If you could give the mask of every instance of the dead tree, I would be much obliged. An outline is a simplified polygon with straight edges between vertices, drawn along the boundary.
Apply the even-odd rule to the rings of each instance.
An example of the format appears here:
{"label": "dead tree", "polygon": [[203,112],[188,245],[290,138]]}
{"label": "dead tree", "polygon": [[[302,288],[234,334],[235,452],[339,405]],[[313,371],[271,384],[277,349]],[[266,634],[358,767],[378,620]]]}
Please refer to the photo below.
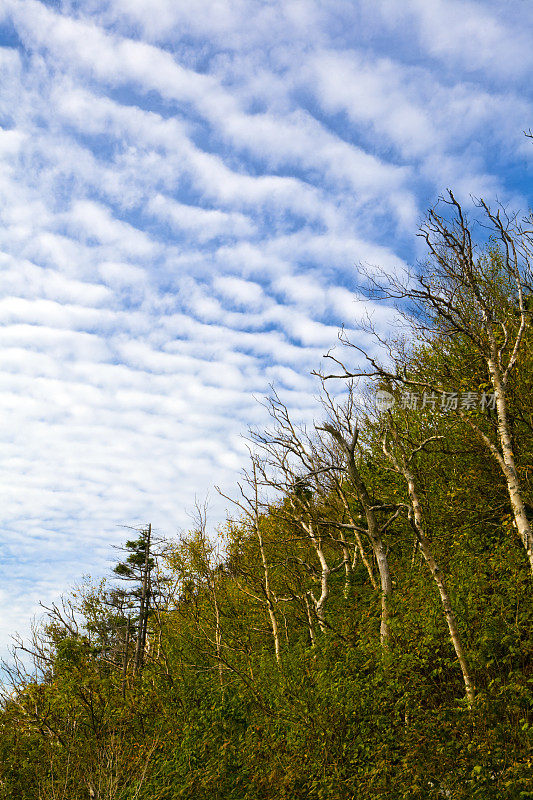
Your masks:
{"label": "dead tree", "polygon": [[390,648],[389,600],[392,594],[392,583],[386,550],[382,536],[382,532],[377,517],[375,506],[371,499],[364,481],[357,466],[355,455],[358,437],[358,433],[356,429],[351,439],[345,439],[340,431],[328,423],[323,427],[338,444],[346,459],[348,473],[354,486],[355,491],[363,509],[366,520],[368,533],[375,555],[381,582],[381,614],[380,637],[382,645],[386,648]]}
{"label": "dead tree", "polygon": [[[407,484],[409,499],[408,515],[421,551],[438,589],[451,640],[462,672],[468,703],[472,705],[475,694],[474,682],[471,676],[468,663],[445,580],[434,553],[431,541],[426,531],[418,483],[413,462],[415,455],[420,452],[432,441],[441,437],[430,437],[418,445],[408,447],[406,440],[401,434],[390,412],[388,424],[383,436],[382,447],[384,454],[392,464],[396,472],[404,478]],[[391,437],[393,445],[388,441]]]}
{"label": "dead tree", "polygon": [[[443,347],[446,342],[453,348],[453,340],[463,340],[471,352],[470,367],[481,365],[495,398],[496,430],[487,432],[481,419],[459,407],[457,413],[483,443],[504,476],[515,526],[527,556],[533,575],[533,533],[526,511],[525,497],[518,470],[510,423],[510,377],[517,370],[520,355],[531,341],[531,299],[533,295],[533,218],[528,218],[523,224],[500,208],[494,212],[483,199],[477,204],[484,214],[484,226],[490,230],[491,245],[482,247],[474,245],[471,227],[463,209],[450,190],[430,212],[420,232],[429,249],[430,261],[415,274],[401,277],[383,272],[368,276],[370,287],[366,289],[367,297],[375,301],[393,302],[419,343],[427,347]],[[350,368],[330,353],[326,356],[336,365],[336,373],[322,375],[322,379],[372,377],[394,386],[401,385],[429,392],[441,393],[449,389],[451,380],[459,387],[464,379],[465,361],[454,364],[450,358],[441,368],[434,364],[432,380],[422,374],[408,352],[392,343],[383,341],[370,323],[366,327],[385,348],[390,368],[341,333],[341,341],[366,361],[360,368]],[[446,216],[441,210],[442,203],[452,214]]]}
{"label": "dead tree", "polygon": [[252,440],[263,452],[261,481],[283,499],[273,513],[285,518],[285,522],[295,525],[301,532],[314,553],[318,565],[299,559],[305,572],[319,586],[319,592],[307,589],[305,603],[311,600],[318,627],[322,633],[328,629],[326,614],[327,603],[330,595],[330,576],[343,568],[344,560],[334,566],[329,564],[326,546],[332,538],[328,532],[328,520],[324,520],[318,506],[317,499],[324,497],[323,477],[335,467],[326,462],[319,450],[319,443],[304,428],[296,426],[292,421],[287,408],[274,392],[268,403],[268,409],[275,422],[275,429],[261,433],[252,433]]}
{"label": "dead tree", "polygon": [[214,639],[220,686],[224,686],[224,660],[222,656],[222,636],[221,613],[219,594],[219,583],[222,573],[222,565],[215,549],[209,544],[207,536],[207,503],[201,505],[196,501],[195,511],[197,526],[197,541],[201,563],[201,568],[206,580],[208,591],[211,599],[215,622]]}
{"label": "dead tree", "polygon": [[263,533],[260,509],[258,469],[257,458],[251,454],[252,469],[250,475],[244,474],[251,490],[251,498],[246,494],[243,488],[239,483],[241,499],[236,500],[227,496],[217,489],[221,495],[239,508],[250,525],[254,533],[260,553],[263,576],[261,587],[262,596],[253,590],[242,588],[235,575],[232,576],[238,588],[257,602],[265,607],[268,615],[272,634],[275,655],[277,663],[281,665],[281,650],[279,626],[276,608],[276,596],[271,587],[270,566],[267,558]]}
{"label": "dead tree", "polygon": [[[311,432],[293,423],[287,408],[275,393],[269,402],[268,408],[276,424],[275,430],[253,435],[253,439],[265,452],[265,465],[270,468],[269,475],[265,473],[264,482],[282,494],[285,502],[277,508],[276,513],[286,513],[304,534],[316,557],[319,566],[302,561],[302,566],[319,587],[319,592],[307,590],[306,601],[311,600],[318,627],[323,633],[329,626],[325,615],[330,592],[330,577],[343,568],[345,573],[344,597],[349,598],[352,575],[352,566],[358,552],[366,566],[372,585],[377,588],[371,565],[366,556],[361,536],[368,534],[377,559],[383,586],[381,605],[382,609],[381,640],[384,648],[388,647],[390,640],[387,599],[392,589],[387,559],[381,536],[387,525],[379,524],[376,515],[378,508],[373,506],[354,461],[346,470],[343,449],[339,455],[338,435],[343,426],[315,426]],[[348,474],[353,484],[353,467],[358,475],[356,493],[366,504],[367,524],[370,518],[370,528],[355,524],[343,484]],[[338,564],[331,565],[331,547],[341,549],[342,559]],[[349,542],[345,536],[349,533],[354,535],[355,542]],[[341,418],[341,412],[337,408],[337,423]]]}

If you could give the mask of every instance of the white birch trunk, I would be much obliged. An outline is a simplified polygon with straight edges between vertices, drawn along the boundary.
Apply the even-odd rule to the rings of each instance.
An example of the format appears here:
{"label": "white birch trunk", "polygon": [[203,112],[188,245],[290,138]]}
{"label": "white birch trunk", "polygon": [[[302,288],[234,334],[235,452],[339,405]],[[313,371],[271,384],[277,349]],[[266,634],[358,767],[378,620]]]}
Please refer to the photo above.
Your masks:
{"label": "white birch trunk", "polygon": [[[384,443],[384,451],[398,472],[403,475],[407,483],[412,513],[411,518],[420,548],[438,589],[451,640],[461,669],[467,698],[469,706],[473,704],[475,693],[475,686],[470,674],[467,660],[444,578],[433,554],[430,541],[427,536],[424,529],[422,509],[416,485],[415,477],[406,460],[401,456],[397,458],[387,450]],[[393,437],[398,443],[398,434],[393,430]]]}
{"label": "white birch trunk", "polygon": [[357,438],[356,434],[351,445],[346,442],[341,433],[330,424],[324,426],[325,430],[329,432],[340,446],[346,455],[348,472],[365,515],[368,533],[377,563],[381,587],[381,605],[380,638],[381,644],[384,650],[390,649],[391,638],[389,616],[388,601],[392,593],[392,583],[386,551],[378,521],[369,495],[364,482],[357,467],[355,459],[355,449]]}
{"label": "white birch trunk", "polygon": [[269,616],[274,644],[275,657],[278,664],[281,664],[281,653],[279,627],[275,607],[275,601],[270,586],[270,578],[269,567],[265,551],[263,538],[260,525],[258,487],[256,470],[256,466],[254,461],[253,470],[255,499],[254,514],[254,525],[259,547],[263,569],[264,577],[264,589],[268,614]]}
{"label": "white birch trunk", "polygon": [[354,567],[357,554],[358,551],[367,571],[372,587],[377,590],[378,586],[374,574],[372,567],[366,555],[360,535],[350,510],[348,502],[342,489],[338,484],[337,486],[337,492],[342,501],[353,529],[354,537],[356,542],[357,548],[354,554],[352,565],[352,573]]}
{"label": "white birch trunk", "polygon": [[498,459],[506,480],[508,492],[514,519],[517,530],[528,557],[532,574],[533,574],[533,532],[527,516],[518,474],[516,468],[508,420],[506,390],[505,384],[497,361],[492,357],[488,362],[491,380],[495,392],[498,423],[498,434],[501,450],[501,458]]}
{"label": "white birch trunk", "polygon": [[306,523],[301,519],[301,525],[308,535],[313,545],[321,566],[321,577],[320,581],[321,591],[320,595],[317,599],[312,591],[309,593],[313,601],[319,627],[322,633],[326,631],[327,628],[325,616],[325,607],[329,594],[329,576],[331,571],[326,559],[322,548],[320,539],[315,533],[312,523]]}
{"label": "white birch trunk", "polygon": [[369,536],[376,559],[381,585],[381,606],[380,639],[383,649],[389,649],[391,640],[388,601],[392,594],[392,583],[387,555],[376,515],[372,507],[370,496],[356,466],[354,454],[350,452],[348,462],[349,473],[364,511]]}
{"label": "white birch trunk", "polygon": [[[350,556],[350,554],[345,537],[343,532],[341,531],[339,535],[343,556],[343,560],[345,576],[345,579],[343,595],[346,600],[350,597],[352,586],[352,562]],[[357,548],[355,552],[357,553]]]}
{"label": "white birch trunk", "polygon": [[270,587],[269,572],[269,568],[265,553],[263,540],[258,519],[256,519],[256,531],[262,562],[264,574],[264,587],[267,609],[271,625],[272,634],[274,642],[275,657],[278,664],[281,664],[280,640],[279,627],[275,610],[274,599]]}

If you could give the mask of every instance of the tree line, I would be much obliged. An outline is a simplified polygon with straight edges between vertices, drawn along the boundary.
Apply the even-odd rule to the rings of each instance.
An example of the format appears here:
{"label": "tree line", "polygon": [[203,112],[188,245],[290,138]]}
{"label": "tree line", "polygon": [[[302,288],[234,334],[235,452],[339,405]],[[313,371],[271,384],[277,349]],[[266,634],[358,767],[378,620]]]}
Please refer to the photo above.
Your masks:
{"label": "tree line", "polygon": [[0,796],[25,800],[56,798],[235,800],[390,798],[533,798],[533,653],[531,587],[533,568],[533,275],[532,268],[533,222],[480,203],[477,229],[451,192],[431,210],[421,231],[428,257],[411,275],[364,270],[358,288],[372,307],[395,307],[398,327],[385,339],[369,317],[354,340],[341,331],[339,347],[326,354],[326,370],[315,373],[319,395],[314,425],[298,425],[287,403],[274,390],[266,402],[272,424],[249,434],[249,461],[233,496],[228,497],[228,519],[215,535],[209,532],[206,506],[197,503],[193,529],[178,539],[164,540],[147,526],[126,543],[111,580],[85,584],[51,608],[28,642],[18,641],[9,664],[0,717]]}

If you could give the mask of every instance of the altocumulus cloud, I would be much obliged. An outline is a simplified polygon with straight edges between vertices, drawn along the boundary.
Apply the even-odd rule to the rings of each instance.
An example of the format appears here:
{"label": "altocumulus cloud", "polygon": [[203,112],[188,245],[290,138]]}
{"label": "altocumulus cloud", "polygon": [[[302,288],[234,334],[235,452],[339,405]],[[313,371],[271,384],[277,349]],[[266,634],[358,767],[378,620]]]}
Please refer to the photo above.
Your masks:
{"label": "altocumulus cloud", "polygon": [[[353,295],[358,263],[395,269],[421,256],[414,234],[426,206],[449,184],[468,203],[470,193],[528,207],[527,179],[532,157],[520,132],[533,123],[530,88],[532,8],[526,3],[394,0],[197,0],[88,0],[84,3],[5,0],[0,6],[0,404],[2,427],[3,586],[1,640],[25,626],[39,599],[50,600],[85,571],[103,572],[125,524],[151,523],[167,535],[188,524],[187,509],[216,482],[229,491],[246,454],[241,434],[265,418],[257,401],[273,382],[300,420],[313,419],[315,383],[309,374],[335,340],[339,325],[350,326],[368,310],[382,329],[391,321],[391,309],[367,306]],[[223,519],[223,505],[214,503],[214,519]]]}

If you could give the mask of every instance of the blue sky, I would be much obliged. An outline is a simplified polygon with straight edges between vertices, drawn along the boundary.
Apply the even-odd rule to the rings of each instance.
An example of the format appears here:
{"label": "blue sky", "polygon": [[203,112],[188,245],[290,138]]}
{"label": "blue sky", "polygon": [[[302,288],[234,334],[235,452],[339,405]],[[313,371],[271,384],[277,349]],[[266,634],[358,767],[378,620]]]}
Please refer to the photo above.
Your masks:
{"label": "blue sky", "polygon": [[[188,509],[216,483],[229,492],[246,457],[242,434],[265,419],[257,401],[272,382],[298,418],[312,419],[316,386],[309,374],[335,341],[339,325],[353,326],[365,309],[353,296],[358,263],[398,269],[425,256],[415,232],[427,207],[449,186],[468,205],[471,194],[524,210],[529,207],[533,146],[522,133],[533,124],[531,88],[533,6],[527,2],[458,2],[454,0],[194,0],[88,0],[84,2],[0,1],[0,393],[2,516],[1,644],[16,630],[25,630],[39,600],[50,601],[86,573],[103,574],[126,526],[149,521],[167,536],[189,525]],[[373,309],[377,323],[386,328],[389,310]],[[214,520],[221,518],[223,507],[212,492]]]}

